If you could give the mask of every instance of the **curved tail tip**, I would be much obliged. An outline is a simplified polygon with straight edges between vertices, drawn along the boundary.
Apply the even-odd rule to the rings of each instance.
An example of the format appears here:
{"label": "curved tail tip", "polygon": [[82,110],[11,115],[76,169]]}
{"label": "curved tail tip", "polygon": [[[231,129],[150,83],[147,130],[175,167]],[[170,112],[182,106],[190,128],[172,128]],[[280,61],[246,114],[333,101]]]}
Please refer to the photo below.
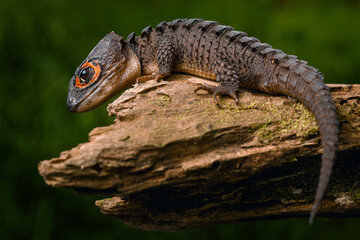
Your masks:
{"label": "curved tail tip", "polygon": [[309,218],[309,225],[312,225],[315,217],[315,213],[314,215],[312,211]]}
{"label": "curved tail tip", "polygon": [[309,219],[309,224],[312,225],[316,216],[317,210],[318,212],[319,204],[315,202],[311,211]]}

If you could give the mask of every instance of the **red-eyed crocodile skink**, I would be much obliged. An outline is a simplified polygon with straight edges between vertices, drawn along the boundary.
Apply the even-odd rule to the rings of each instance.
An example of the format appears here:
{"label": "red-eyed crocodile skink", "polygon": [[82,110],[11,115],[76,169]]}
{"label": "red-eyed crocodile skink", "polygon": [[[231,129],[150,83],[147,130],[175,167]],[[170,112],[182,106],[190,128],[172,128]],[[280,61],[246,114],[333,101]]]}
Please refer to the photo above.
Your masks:
{"label": "red-eyed crocodile skink", "polygon": [[312,223],[317,212],[327,187],[336,156],[339,130],[336,110],[328,87],[324,84],[322,75],[314,68],[308,65],[306,61],[299,60],[293,55],[288,55],[253,37],[248,37],[246,33],[239,31],[234,31],[232,27],[221,25],[214,21],[204,21],[200,19],[177,19],[171,22],[162,22],[154,28],[149,26],[142,30],[140,37],[132,33],[125,40],[113,32],[109,33],[99,42],[76,70],[70,82],[67,102],[69,110],[73,112],[83,112],[91,110],[115,95],[138,82],[142,82],[152,79],[160,79],[168,76],[174,72],[185,73],[217,81],[220,85],[216,87],[201,83],[195,90],[203,89],[213,94],[217,105],[217,95],[227,95],[233,98],[238,103],[238,96],[239,87],[249,88],[273,94],[285,94],[299,100],[314,114],[319,127],[319,131],[322,139],[321,143],[323,151],[320,175],[313,207],[310,216],[310,223]]}

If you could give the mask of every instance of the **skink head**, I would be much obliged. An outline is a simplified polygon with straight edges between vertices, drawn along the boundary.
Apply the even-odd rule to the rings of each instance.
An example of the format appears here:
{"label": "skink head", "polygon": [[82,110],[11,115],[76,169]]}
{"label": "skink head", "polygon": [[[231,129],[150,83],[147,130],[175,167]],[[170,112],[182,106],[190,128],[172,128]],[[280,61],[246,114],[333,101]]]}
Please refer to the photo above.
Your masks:
{"label": "skink head", "polygon": [[68,107],[71,112],[86,112],[98,106],[121,91],[124,90],[131,85],[136,78],[140,76],[141,70],[140,63],[134,52],[129,48],[127,43],[119,36],[113,32],[111,32],[104,37],[94,48],[82,63],[76,70],[74,76],[70,79],[67,103]]}

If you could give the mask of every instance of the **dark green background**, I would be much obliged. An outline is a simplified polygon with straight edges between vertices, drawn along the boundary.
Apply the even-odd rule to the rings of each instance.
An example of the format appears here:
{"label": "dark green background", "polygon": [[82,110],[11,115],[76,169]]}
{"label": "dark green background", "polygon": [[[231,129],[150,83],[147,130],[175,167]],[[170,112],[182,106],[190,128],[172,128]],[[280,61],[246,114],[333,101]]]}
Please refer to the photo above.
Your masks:
{"label": "dark green background", "polygon": [[118,34],[126,36],[133,31],[139,32],[148,25],[154,26],[161,21],[179,18],[201,18],[218,21],[225,25],[230,25],[290,54],[298,55],[300,59],[304,59],[324,73],[326,83],[359,83],[360,75],[360,1],[319,1],[252,0],[244,1],[228,0],[202,1],[180,0],[176,1],[150,0],[117,1],[101,0],[96,1],[48,0],[30,1],[0,0],[0,63],[1,71],[0,100],[1,153],[0,196],[0,239],[214,239],[305,239],[325,237],[329,239],[354,239],[360,236],[360,219],[319,219],[310,227],[307,219],[297,219],[253,222],[184,231],[176,233],[148,232],[133,229],[114,219],[100,213],[94,202],[100,196],[76,196],[71,190],[57,189],[47,186],[37,171],[38,161],[58,156],[60,152],[87,140],[87,134],[93,127],[111,124],[113,119],[108,117],[104,106],[89,113],[73,114],[67,111],[66,102],[68,81],[77,67],[96,43],[107,33],[113,30]]}

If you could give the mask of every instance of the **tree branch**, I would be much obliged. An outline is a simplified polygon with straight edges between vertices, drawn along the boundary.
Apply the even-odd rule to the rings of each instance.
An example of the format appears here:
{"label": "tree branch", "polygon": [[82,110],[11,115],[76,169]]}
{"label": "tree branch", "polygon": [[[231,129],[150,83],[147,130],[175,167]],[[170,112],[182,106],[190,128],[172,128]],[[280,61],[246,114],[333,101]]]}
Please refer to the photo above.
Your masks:
{"label": "tree branch", "polygon": [[[240,90],[240,105],[236,107],[234,101],[226,97],[221,99],[221,109],[217,108],[211,95],[205,92],[193,93],[195,87],[190,83],[206,81],[192,76],[174,75],[166,81],[150,81],[130,89],[108,106],[108,112],[117,118],[114,125],[96,128],[90,134],[90,141],[62,153],[60,157],[40,162],[39,171],[49,186],[72,188],[81,193],[99,193],[113,196],[95,202],[102,212],[116,217],[133,227],[142,229],[174,231],[189,228],[237,222],[244,220],[309,216],[318,179],[321,155],[320,138],[314,117],[299,103],[285,96],[275,96],[248,90]],[[321,206],[319,216],[360,216],[360,85],[329,85],[338,110],[341,130],[338,157],[327,193]]]}

